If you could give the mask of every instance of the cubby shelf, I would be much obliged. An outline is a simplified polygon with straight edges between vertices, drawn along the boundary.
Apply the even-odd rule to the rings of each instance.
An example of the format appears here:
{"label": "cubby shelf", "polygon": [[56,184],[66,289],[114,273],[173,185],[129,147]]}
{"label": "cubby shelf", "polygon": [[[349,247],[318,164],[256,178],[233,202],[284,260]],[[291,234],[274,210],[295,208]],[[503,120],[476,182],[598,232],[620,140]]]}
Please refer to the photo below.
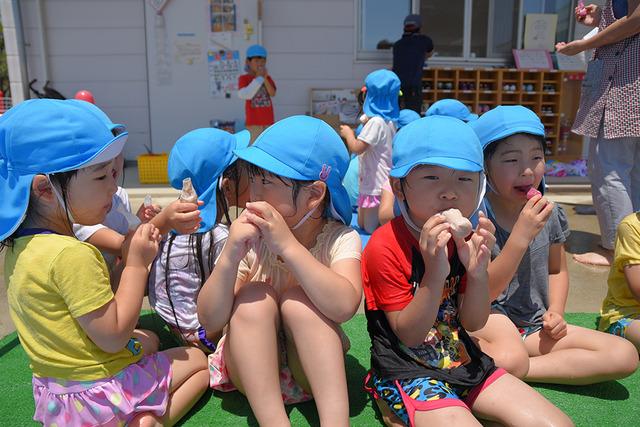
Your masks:
{"label": "cubby shelf", "polygon": [[455,98],[467,105],[473,112],[481,114],[498,105],[524,105],[540,116],[547,129],[546,141],[547,147],[547,157],[566,160],[580,158],[582,154],[582,138],[570,133],[568,127],[573,121],[579,100],[581,79],[584,73],[552,70],[548,71],[524,70],[502,68],[480,69],[458,68],[424,68],[422,77],[423,111],[436,101],[447,98]]}

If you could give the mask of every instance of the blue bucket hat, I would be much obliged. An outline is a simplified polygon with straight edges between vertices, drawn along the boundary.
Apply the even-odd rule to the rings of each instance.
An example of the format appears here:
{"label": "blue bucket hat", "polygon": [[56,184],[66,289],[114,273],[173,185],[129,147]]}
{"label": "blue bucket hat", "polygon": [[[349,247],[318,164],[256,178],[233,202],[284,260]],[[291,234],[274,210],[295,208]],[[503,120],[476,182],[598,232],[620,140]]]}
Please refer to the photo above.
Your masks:
{"label": "blue bucket hat", "polygon": [[313,117],[297,115],[279,121],[265,130],[252,145],[244,149],[235,151],[238,157],[271,173],[291,179],[310,181],[320,180],[326,183],[330,198],[328,215],[348,225],[351,223],[352,211],[348,194],[342,183],[349,163],[349,154],[343,142],[333,128],[323,121]]}
{"label": "blue bucket hat", "polygon": [[419,165],[426,164],[471,172],[483,172],[483,155],[481,146],[477,136],[469,126],[460,120],[445,116],[430,116],[414,121],[397,132],[393,142],[392,159],[393,166],[390,172],[390,176],[397,178],[405,177],[412,169]]}
{"label": "blue bucket hat", "polygon": [[[519,133],[524,133],[545,138],[545,129],[539,117],[530,109],[520,105],[514,105],[512,106],[499,106],[485,113],[476,121],[469,124],[478,136],[484,150],[494,142]],[[544,194],[546,186],[544,176],[537,190]]]}
{"label": "blue bucket hat", "polygon": [[499,106],[485,113],[477,120],[469,124],[477,135],[482,145],[483,150],[492,143],[518,133],[525,133],[541,137],[545,136],[544,126],[537,115],[529,109],[520,105],[515,105],[511,106]]}
{"label": "blue bucket hat", "polygon": [[34,99],[22,102],[9,110],[0,117],[0,209],[0,240],[4,240],[13,234],[22,222],[27,211],[32,180],[36,174],[52,174],[80,169],[112,160],[121,152],[128,135],[123,125],[112,123],[103,112],[88,102],[74,100]]}
{"label": "blue bucket hat", "polygon": [[398,126],[398,128],[401,128],[412,122],[421,118],[421,117],[418,113],[413,110],[409,109],[403,109],[399,111]]}
{"label": "blue bucket hat", "polygon": [[474,121],[478,119],[478,115],[471,113],[465,104],[455,99],[443,99],[433,103],[426,112],[426,116],[440,115],[441,116],[449,116],[468,122]]}
{"label": "blue bucket hat", "polygon": [[255,57],[261,57],[266,59],[267,57],[267,51],[263,46],[258,44],[255,44],[248,47],[246,53],[246,57],[247,59]]}
{"label": "blue bucket hat", "polygon": [[222,130],[214,128],[203,128],[190,131],[177,140],[169,155],[168,164],[168,174],[171,186],[176,189],[181,190],[184,178],[191,178],[195,190],[198,195],[198,199],[205,203],[200,207],[201,225],[197,232],[206,232],[213,228],[216,224],[217,211],[216,196],[220,178],[225,170],[237,160],[234,150],[248,147],[250,139],[250,133],[245,130],[234,135]]}
{"label": "blue bucket hat", "polygon": [[364,113],[370,118],[376,116],[380,116],[386,121],[397,121],[399,116],[399,111],[398,98],[400,91],[400,80],[394,72],[384,69],[371,72],[365,79],[366,93],[363,109]]}

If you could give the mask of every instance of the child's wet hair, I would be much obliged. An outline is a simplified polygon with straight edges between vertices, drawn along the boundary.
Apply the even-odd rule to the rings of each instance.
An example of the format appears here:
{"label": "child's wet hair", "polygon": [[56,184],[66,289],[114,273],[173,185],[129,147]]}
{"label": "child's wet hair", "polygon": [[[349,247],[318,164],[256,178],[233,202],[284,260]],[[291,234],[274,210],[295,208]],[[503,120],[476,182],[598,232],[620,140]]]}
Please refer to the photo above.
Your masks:
{"label": "child's wet hair", "polygon": [[484,150],[484,161],[487,166],[488,161],[492,158],[496,151],[499,145],[513,136],[519,135],[523,135],[537,141],[540,145],[540,147],[544,154],[546,144],[543,136],[526,133],[516,133],[504,138],[495,141],[489,144]]}

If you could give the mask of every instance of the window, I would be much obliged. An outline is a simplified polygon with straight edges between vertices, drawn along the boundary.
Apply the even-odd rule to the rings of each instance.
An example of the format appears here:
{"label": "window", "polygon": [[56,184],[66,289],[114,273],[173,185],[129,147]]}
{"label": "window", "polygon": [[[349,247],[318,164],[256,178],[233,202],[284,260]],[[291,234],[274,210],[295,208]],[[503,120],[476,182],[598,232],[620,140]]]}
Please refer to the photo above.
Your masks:
{"label": "window", "polygon": [[576,0],[377,0],[358,0],[357,60],[390,60],[392,43],[401,37],[404,17],[414,10],[422,16],[422,32],[430,36],[434,42],[434,59],[442,58],[443,62],[469,61],[495,63],[512,62],[512,49],[520,47],[524,25],[524,16],[529,13],[554,13],[558,15],[558,24],[556,34],[556,41],[572,40],[573,30],[573,10]]}
{"label": "window", "polygon": [[404,18],[411,13],[411,0],[360,0],[359,4],[358,29],[359,27],[358,48],[357,59],[375,59],[380,58],[380,52],[384,52],[382,56],[389,56],[392,44],[402,36]]}

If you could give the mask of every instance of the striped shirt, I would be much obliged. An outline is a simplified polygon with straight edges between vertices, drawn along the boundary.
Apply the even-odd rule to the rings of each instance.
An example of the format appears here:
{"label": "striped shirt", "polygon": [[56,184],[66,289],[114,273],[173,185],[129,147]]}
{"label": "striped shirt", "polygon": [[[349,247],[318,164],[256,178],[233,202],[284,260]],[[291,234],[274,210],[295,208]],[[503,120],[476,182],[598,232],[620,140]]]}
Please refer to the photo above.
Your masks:
{"label": "striped shirt", "polygon": [[[600,82],[593,87],[591,93],[587,94],[583,90],[579,107],[573,127],[573,132],[582,135],[596,138],[602,125],[604,139],[640,136],[640,33],[617,42],[597,48],[594,54],[595,58],[602,60],[602,72]],[[612,0],[607,0],[606,4],[602,11],[599,30],[603,30],[617,20],[613,10]]]}

